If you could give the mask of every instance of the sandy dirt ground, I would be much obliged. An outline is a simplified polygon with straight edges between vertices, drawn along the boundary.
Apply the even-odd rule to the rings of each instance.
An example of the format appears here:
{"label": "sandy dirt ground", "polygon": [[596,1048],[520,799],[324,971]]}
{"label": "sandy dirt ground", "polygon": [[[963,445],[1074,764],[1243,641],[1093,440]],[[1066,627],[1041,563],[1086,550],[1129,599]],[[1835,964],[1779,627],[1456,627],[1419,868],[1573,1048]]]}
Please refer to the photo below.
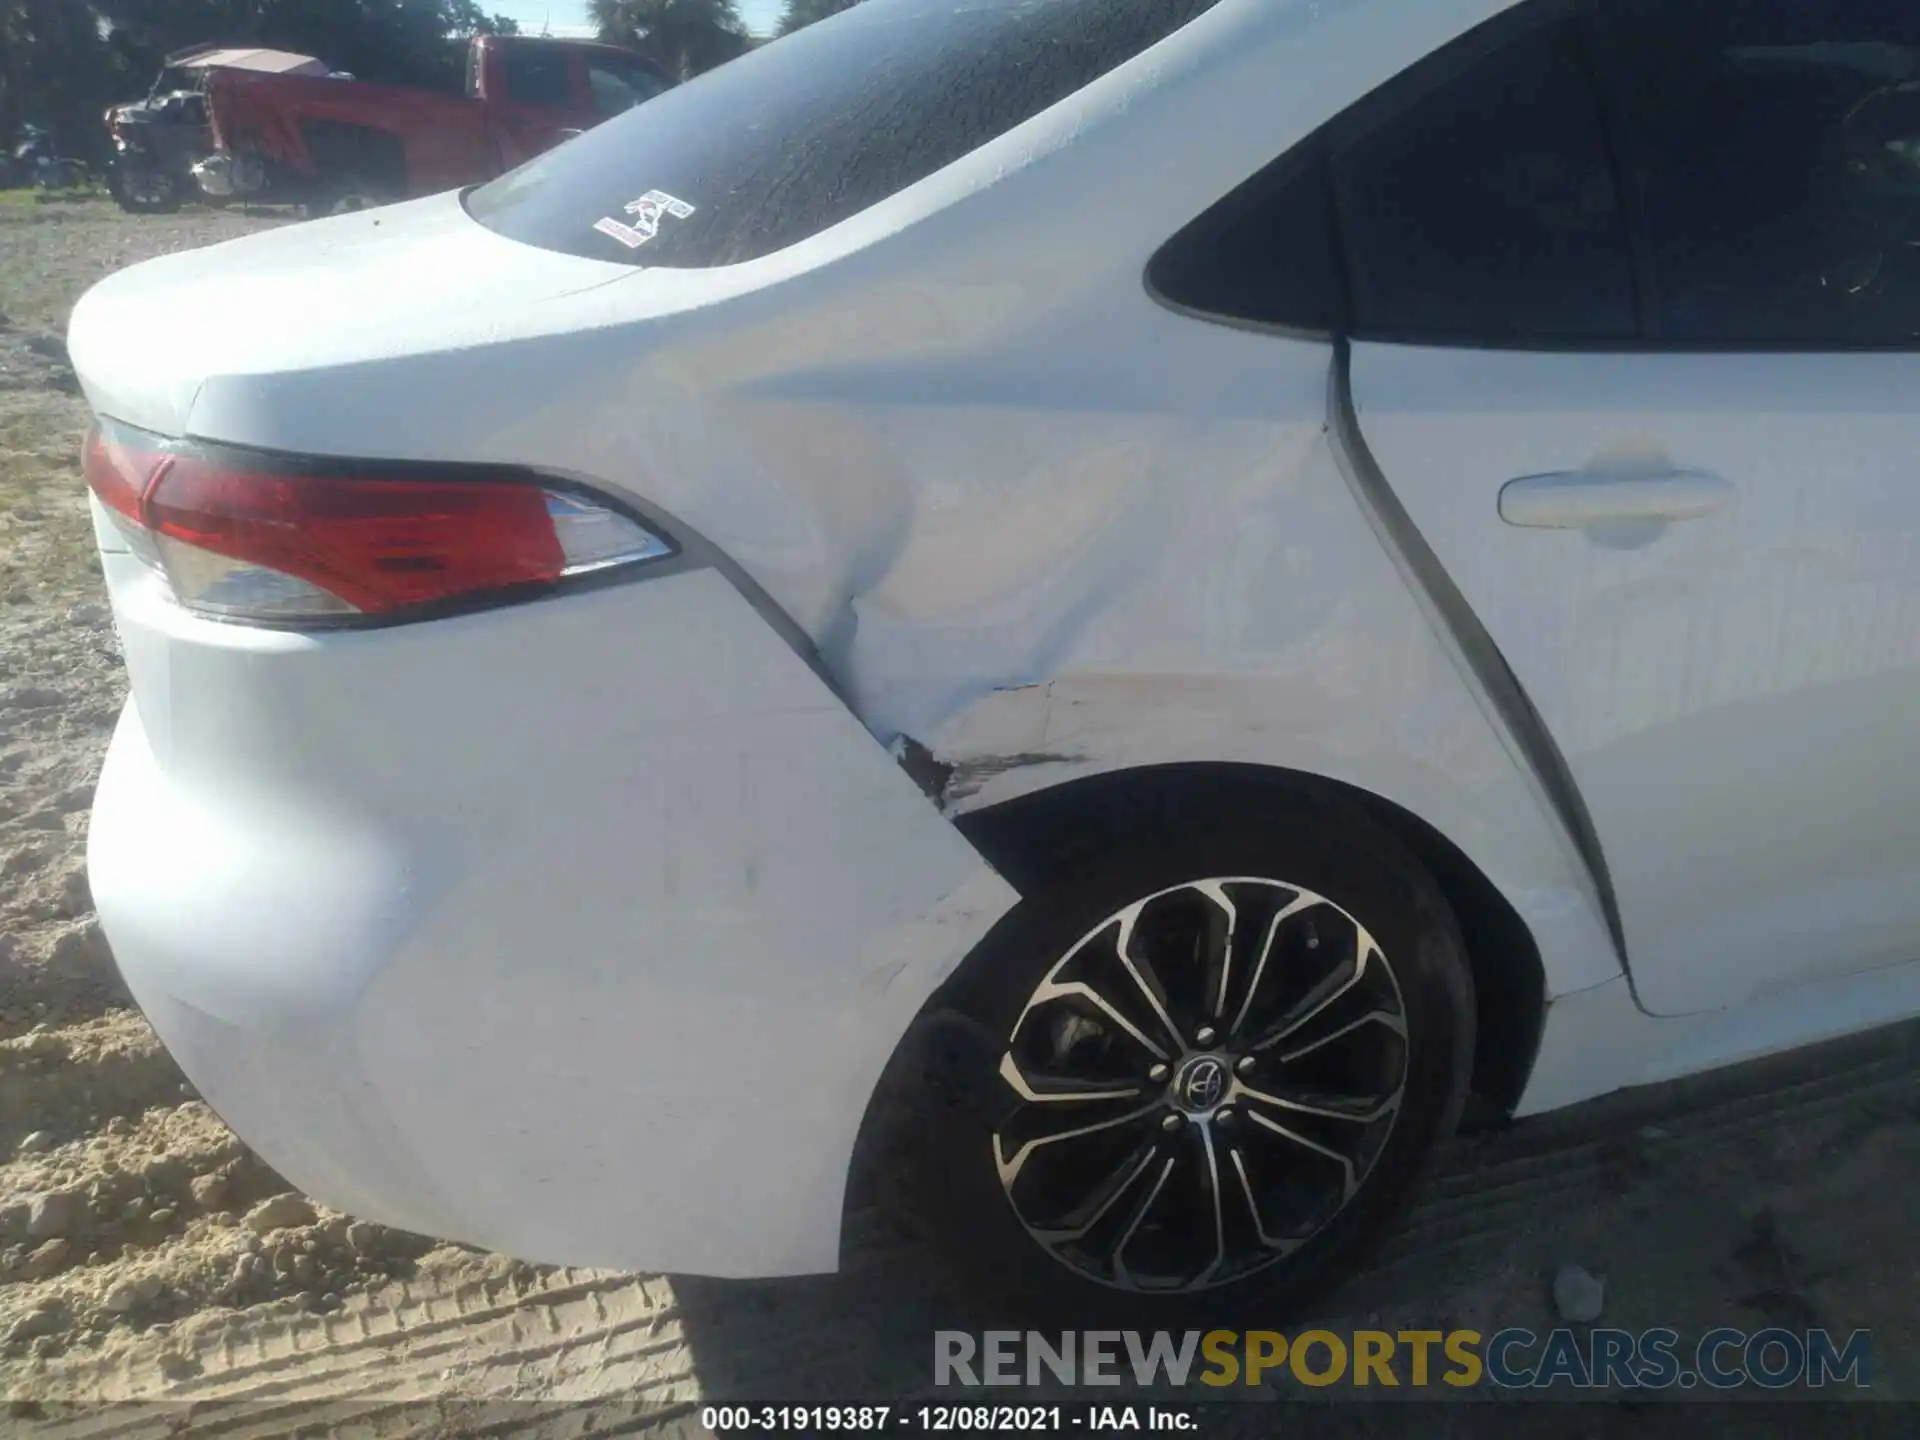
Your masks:
{"label": "sandy dirt ground", "polygon": [[[89,282],[144,257],[224,239],[278,219],[206,212],[134,220],[100,204],[0,204],[0,1395],[12,1420],[47,1435],[320,1432],[391,1434],[502,1433],[542,1421],[569,1435],[623,1432],[711,1399],[895,1400],[931,1393],[931,1330],[963,1323],[963,1311],[910,1205],[881,1186],[853,1208],[845,1271],[836,1277],[744,1284],[544,1269],[360,1222],[306,1201],[246,1150],[193,1093],[121,989],[90,905],[83,862],[91,788],[125,689],[112,630],[98,587],[74,457],[86,416],[60,341],[68,309]],[[1875,1397],[1920,1399],[1920,1251],[1911,1228],[1920,1179],[1920,1031],[1907,1028],[1461,1140],[1377,1267],[1323,1307],[1334,1328],[1552,1328],[1551,1276],[1573,1263],[1604,1279],[1607,1325],[1873,1329]]]}

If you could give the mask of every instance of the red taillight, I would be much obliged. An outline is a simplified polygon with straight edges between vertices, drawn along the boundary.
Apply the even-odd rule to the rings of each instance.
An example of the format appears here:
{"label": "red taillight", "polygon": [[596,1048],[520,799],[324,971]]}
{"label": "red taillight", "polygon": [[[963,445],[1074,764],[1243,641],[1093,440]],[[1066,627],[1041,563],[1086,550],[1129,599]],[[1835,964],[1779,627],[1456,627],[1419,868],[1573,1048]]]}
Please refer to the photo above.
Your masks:
{"label": "red taillight", "polygon": [[366,614],[439,603],[479,591],[558,581],[566,566],[539,487],[503,483],[397,482],[265,475],[226,470],[192,458],[177,458],[159,474],[145,497],[143,522],[158,536],[306,581]]}
{"label": "red taillight", "polygon": [[130,446],[121,435],[96,426],[88,437],[84,454],[84,475],[93,493],[109,510],[136,523],[140,521],[140,505],[145,486],[163,457],[159,453]]}
{"label": "red taillight", "polygon": [[326,463],[165,444],[119,427],[100,427],[88,442],[85,471],[90,486],[143,556],[163,570],[179,600],[189,607],[235,617],[292,622],[396,614],[556,583],[572,575],[672,554],[671,544],[612,507],[535,479],[464,473],[378,477],[357,461],[330,474]]}

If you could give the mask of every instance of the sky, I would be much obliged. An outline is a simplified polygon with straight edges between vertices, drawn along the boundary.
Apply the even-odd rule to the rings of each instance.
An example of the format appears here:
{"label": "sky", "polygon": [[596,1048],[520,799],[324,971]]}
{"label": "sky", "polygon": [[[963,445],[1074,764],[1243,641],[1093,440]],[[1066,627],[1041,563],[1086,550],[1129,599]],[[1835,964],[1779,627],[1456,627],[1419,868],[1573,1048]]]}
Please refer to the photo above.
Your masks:
{"label": "sky", "polygon": [[[590,33],[591,27],[586,20],[586,0],[481,0],[482,8],[491,13],[503,14],[515,19],[526,33],[539,34],[546,25],[554,35]],[[782,7],[782,0],[739,0],[739,8],[750,29],[756,33],[771,33]]]}

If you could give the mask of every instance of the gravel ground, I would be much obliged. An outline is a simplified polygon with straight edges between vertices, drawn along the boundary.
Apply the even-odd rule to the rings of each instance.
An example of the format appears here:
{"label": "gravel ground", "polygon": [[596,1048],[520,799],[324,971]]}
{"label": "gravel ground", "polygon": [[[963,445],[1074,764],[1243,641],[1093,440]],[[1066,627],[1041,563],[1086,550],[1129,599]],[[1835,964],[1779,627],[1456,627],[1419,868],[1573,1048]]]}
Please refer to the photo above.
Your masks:
{"label": "gravel ground", "polygon": [[315,1210],[240,1145],[192,1092],[122,990],[92,909],[83,861],[91,790],[125,691],[120,657],[98,580],[75,458],[87,415],[62,345],[68,310],[89,284],[126,263],[239,235],[277,219],[203,212],[137,222],[96,201],[78,204],[0,204],[0,1158],[0,1373],[10,1380],[67,1353],[93,1351],[131,1335],[164,1333],[170,1322],[205,1309],[289,1300],[317,1310],[340,1307],[344,1296],[408,1267],[432,1245]]}
{"label": "gravel ground", "polygon": [[[938,1264],[910,1224],[858,1209],[842,1276],[744,1285],[541,1269],[349,1219],[296,1196],[198,1101],[121,989],[90,906],[83,861],[91,788],[125,690],[73,462],[85,417],[60,340],[69,307],[90,281],[147,256],[224,239],[278,219],[197,212],[134,220],[101,203],[37,206],[0,201],[0,1100],[0,1397],[52,1435],[179,1434],[201,1407],[244,1406],[266,1433],[349,1421],[363,1435],[514,1430],[535,1412],[489,1405],[585,1405],[562,1428],[581,1436],[681,1413],[695,1397],[871,1401],[925,1393],[933,1329],[959,1318]],[[1327,1305],[1328,1324],[1415,1328],[1553,1326],[1556,1301],[1622,1326],[1823,1325],[1876,1331],[1876,1395],[1918,1397],[1912,1197],[1920,1187],[1920,1033],[1910,1028],[1464,1140],[1377,1269]],[[95,1410],[102,1402],[165,1398],[191,1408]]]}

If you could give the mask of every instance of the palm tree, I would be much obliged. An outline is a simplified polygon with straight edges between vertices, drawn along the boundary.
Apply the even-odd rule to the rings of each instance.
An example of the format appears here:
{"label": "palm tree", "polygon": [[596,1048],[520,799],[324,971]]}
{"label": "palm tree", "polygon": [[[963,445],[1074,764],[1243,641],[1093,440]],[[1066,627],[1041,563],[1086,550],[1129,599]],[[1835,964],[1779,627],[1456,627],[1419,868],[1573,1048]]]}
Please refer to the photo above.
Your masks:
{"label": "palm tree", "polygon": [[734,0],[591,0],[590,11],[601,40],[639,49],[681,77],[689,78],[744,53],[751,45]]}
{"label": "palm tree", "polygon": [[786,0],[779,28],[780,35],[790,34],[809,25],[850,8],[861,0]]}

